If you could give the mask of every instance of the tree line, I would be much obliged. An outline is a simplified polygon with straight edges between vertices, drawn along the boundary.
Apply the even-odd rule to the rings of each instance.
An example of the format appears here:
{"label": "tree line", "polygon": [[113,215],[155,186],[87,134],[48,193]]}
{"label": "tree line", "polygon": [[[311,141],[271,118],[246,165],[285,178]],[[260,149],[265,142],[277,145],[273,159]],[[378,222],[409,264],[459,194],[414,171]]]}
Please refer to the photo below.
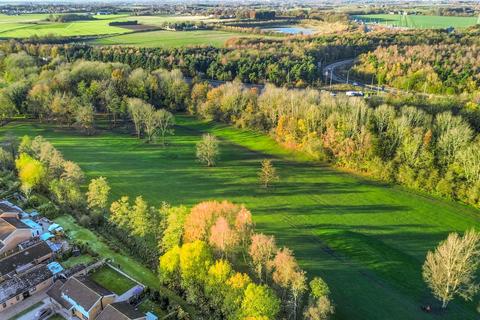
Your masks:
{"label": "tree line", "polygon": [[[319,277],[312,278],[310,282],[289,248],[278,246],[274,237],[256,232],[251,212],[242,205],[237,205],[227,201],[208,201],[200,203],[190,209],[184,206],[173,207],[164,202],[157,208],[149,205],[140,195],[131,201],[127,195],[109,204],[110,186],[104,177],[92,178],[85,193],[80,190],[85,176],[78,165],[64,159],[62,154],[49,142],[40,136],[32,138],[25,136],[19,141],[11,137],[0,149],[0,171],[15,171],[20,183],[20,188],[26,199],[25,207],[34,207],[52,219],[60,212],[70,211],[80,224],[93,228],[120,241],[126,248],[148,265],[158,268],[159,281],[181,295],[209,319],[328,319],[334,312],[333,304],[329,297],[330,291],[327,284]],[[46,211],[47,205],[54,206],[54,210]],[[270,176],[275,174],[270,165]]]}
{"label": "tree line", "polygon": [[[378,33],[355,31],[347,32],[341,36],[333,35],[287,38],[232,38],[223,49],[208,46],[198,47],[168,48],[138,48],[115,46],[94,46],[75,44],[65,44],[65,39],[57,39],[37,38],[21,42],[15,41],[3,42],[0,47],[6,54],[23,52],[49,60],[62,55],[69,62],[80,59],[127,64],[133,68],[142,68],[149,71],[160,69],[179,69],[184,75],[192,77],[197,76],[229,81],[237,79],[247,83],[271,83],[279,86],[302,87],[321,83],[323,76],[322,69],[326,64],[343,59],[351,58],[375,49],[380,46],[398,45],[418,45],[424,43],[434,44],[441,43],[461,43],[466,46],[478,43],[478,30],[473,28],[461,33],[450,34],[442,30],[387,32]],[[60,42],[60,44],[41,44],[46,43]]]}
{"label": "tree line", "polygon": [[[255,232],[250,211],[243,206],[226,201],[208,201],[200,203],[190,209],[183,206],[174,207],[164,204],[158,209],[149,206],[139,197],[131,204],[127,196],[113,202],[110,208],[109,223],[134,237],[149,237],[158,239],[158,249],[161,254],[158,265],[160,280],[163,284],[184,295],[187,301],[198,307],[200,311],[211,319],[276,319],[283,318],[300,319],[327,319],[333,312],[333,305],[329,297],[329,288],[321,278],[315,277],[308,283],[305,272],[301,269],[291,250],[285,247],[279,248],[274,237]],[[236,268],[244,269],[245,265],[249,267],[248,272],[238,272]]]}
{"label": "tree line", "polygon": [[119,120],[132,119],[138,137],[143,137],[151,143],[159,135],[165,143],[165,135],[169,133],[173,124],[172,112],[185,110],[190,97],[190,89],[179,70],[168,71],[160,69],[150,72],[140,68],[132,69],[127,65],[116,63],[107,63],[78,60],[70,64],[60,55],[47,63],[24,52],[9,54],[1,59],[0,69],[3,75],[2,80],[5,85],[0,91],[0,122],[19,115],[26,115],[40,120],[53,122],[64,126],[75,127],[87,134],[94,133],[95,114],[109,114],[112,126],[116,126]]}
{"label": "tree line", "polygon": [[479,73],[480,49],[479,45],[466,45],[459,43],[437,44],[431,45],[427,44],[410,46],[400,46],[396,45],[384,47],[379,47],[375,50],[361,56],[359,64],[353,69],[356,73],[365,78],[370,78],[374,74],[379,85],[387,85],[407,91],[412,90],[426,93],[445,94],[459,94],[464,93],[477,95],[477,102],[480,102],[480,93],[479,89],[480,79]]}
{"label": "tree line", "polygon": [[408,106],[394,107],[388,104],[370,105],[362,98],[335,97],[313,90],[291,90],[268,85],[260,94],[254,89],[246,89],[239,83],[229,83],[217,88],[205,91],[206,84],[195,84],[192,90],[192,102],[195,101],[195,108],[192,112],[203,118],[232,124],[240,127],[251,128],[271,133],[285,147],[309,153],[314,157],[327,161],[339,166],[386,181],[398,183],[413,189],[424,191],[432,194],[465,202],[475,206],[480,206],[480,195],[479,136],[461,116],[457,116],[448,111],[432,115],[418,108]]}

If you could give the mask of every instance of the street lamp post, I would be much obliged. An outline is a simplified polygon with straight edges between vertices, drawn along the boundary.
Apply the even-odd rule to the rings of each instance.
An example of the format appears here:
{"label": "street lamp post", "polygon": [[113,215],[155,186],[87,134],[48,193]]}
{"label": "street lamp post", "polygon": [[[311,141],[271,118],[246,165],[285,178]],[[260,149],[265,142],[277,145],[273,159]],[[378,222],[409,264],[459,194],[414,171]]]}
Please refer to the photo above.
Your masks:
{"label": "street lamp post", "polygon": [[333,73],[333,69],[331,69],[330,72],[330,91],[332,89],[332,85]]}

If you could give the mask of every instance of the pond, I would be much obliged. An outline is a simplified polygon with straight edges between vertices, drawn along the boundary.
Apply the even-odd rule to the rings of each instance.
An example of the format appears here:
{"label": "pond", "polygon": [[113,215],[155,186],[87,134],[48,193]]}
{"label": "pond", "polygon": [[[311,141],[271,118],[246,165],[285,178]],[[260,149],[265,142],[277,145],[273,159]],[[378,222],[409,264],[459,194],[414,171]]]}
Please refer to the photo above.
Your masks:
{"label": "pond", "polygon": [[282,33],[286,34],[290,34],[294,35],[299,34],[310,35],[315,33],[315,30],[313,29],[301,27],[289,26],[276,26],[278,27],[265,28],[264,31],[270,31]]}

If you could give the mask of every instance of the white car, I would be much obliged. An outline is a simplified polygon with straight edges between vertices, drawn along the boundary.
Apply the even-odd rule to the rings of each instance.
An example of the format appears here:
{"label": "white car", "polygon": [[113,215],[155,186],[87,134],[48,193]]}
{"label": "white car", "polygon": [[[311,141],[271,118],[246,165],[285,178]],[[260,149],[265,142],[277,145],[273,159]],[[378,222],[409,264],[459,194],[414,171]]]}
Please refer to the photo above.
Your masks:
{"label": "white car", "polygon": [[347,91],[346,94],[348,96],[356,97],[360,96],[364,96],[363,92],[359,91]]}

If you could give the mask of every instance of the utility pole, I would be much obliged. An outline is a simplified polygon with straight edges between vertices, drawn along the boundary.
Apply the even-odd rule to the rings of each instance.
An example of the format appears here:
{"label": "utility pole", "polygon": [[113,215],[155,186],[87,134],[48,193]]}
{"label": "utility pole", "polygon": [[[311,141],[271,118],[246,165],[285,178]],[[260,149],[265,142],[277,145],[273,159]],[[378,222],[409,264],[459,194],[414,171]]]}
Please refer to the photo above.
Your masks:
{"label": "utility pole", "polygon": [[349,80],[349,73],[351,69],[348,69],[347,74],[346,83],[348,86]]}
{"label": "utility pole", "polygon": [[330,91],[332,89],[332,85],[333,73],[333,67],[330,71]]}

